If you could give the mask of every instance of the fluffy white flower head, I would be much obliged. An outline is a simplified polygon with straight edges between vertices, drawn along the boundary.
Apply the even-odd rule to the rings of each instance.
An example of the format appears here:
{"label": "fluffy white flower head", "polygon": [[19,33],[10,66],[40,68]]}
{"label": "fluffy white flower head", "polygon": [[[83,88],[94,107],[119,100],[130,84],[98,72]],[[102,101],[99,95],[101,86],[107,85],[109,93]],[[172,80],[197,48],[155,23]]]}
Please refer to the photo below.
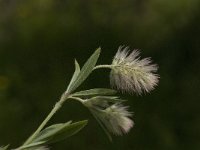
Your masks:
{"label": "fluffy white flower head", "polygon": [[129,132],[130,130],[134,125],[134,123],[129,117],[133,115],[126,109],[129,107],[126,107],[120,104],[115,104],[109,107],[105,110],[106,114],[107,114],[103,120],[104,121],[106,126],[109,130],[110,131],[116,135],[121,135]]}
{"label": "fluffy white flower head", "polygon": [[[133,127],[134,123],[130,118],[132,115],[133,114],[128,111],[128,107],[123,106],[121,103],[117,102],[115,102],[113,103],[113,101],[118,101],[117,97],[108,97],[100,96],[102,97],[97,97],[89,99],[84,101],[84,105],[88,107],[94,116],[100,124],[104,129],[105,130],[110,132],[116,135],[122,135],[129,132],[132,127]],[[111,102],[112,104],[108,104]]]}
{"label": "fluffy white flower head", "polygon": [[140,59],[139,54],[141,53],[137,50],[133,50],[130,54],[128,47],[124,47],[120,46],[113,60],[112,65],[113,67],[110,74],[110,78],[111,86],[120,90],[124,92],[134,93],[140,94],[144,92],[149,92],[154,89],[154,88],[158,83],[159,76],[156,73],[158,67],[156,64],[152,64],[152,62],[150,58],[148,58]]}

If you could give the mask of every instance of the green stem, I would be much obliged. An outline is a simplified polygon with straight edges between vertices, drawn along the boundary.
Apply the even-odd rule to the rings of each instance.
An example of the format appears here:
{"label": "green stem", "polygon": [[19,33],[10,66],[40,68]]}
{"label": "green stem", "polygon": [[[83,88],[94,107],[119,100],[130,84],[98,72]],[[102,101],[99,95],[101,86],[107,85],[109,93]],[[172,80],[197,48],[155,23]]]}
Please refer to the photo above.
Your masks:
{"label": "green stem", "polygon": [[65,94],[67,93],[63,94],[59,101],[56,103],[54,107],[49,114],[41,124],[38,128],[28,139],[22,146],[29,144],[33,141],[31,140],[35,140],[34,139],[40,132],[52,117],[62,106],[64,102],[68,99],[69,95],[70,94]]}
{"label": "green stem", "polygon": [[[70,96],[68,93],[64,93],[60,99],[55,105],[54,107],[49,114],[37,129],[26,141],[22,146],[24,146],[30,144],[34,139],[40,132],[45,126],[53,116],[62,106],[65,101],[70,98],[72,99],[79,100],[77,101],[83,102],[83,100],[77,97]],[[98,65],[94,67],[93,70],[104,68],[112,69],[115,66],[113,65]]]}
{"label": "green stem", "polygon": [[111,68],[115,67],[115,65],[98,65],[94,67],[93,70],[104,68],[113,69]]}
{"label": "green stem", "polygon": [[78,97],[74,97],[73,95],[69,97],[69,99],[73,99],[78,101],[82,103],[84,102],[84,100]]}

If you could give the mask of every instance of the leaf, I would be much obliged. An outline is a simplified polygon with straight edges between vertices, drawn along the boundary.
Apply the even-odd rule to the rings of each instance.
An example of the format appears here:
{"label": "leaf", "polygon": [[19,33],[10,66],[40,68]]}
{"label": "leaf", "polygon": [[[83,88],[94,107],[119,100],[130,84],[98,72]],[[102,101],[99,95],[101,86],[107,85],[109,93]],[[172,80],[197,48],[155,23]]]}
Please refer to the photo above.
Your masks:
{"label": "leaf", "polygon": [[49,150],[49,148],[45,146],[37,146],[39,147],[33,147],[25,150]]}
{"label": "leaf", "polygon": [[69,84],[67,90],[69,89],[72,84],[77,78],[80,72],[80,67],[76,59],[75,60],[75,71]]}
{"label": "leaf", "polygon": [[45,144],[54,143],[58,141],[63,140],[68,137],[73,135],[80,131],[87,123],[87,120],[82,121],[76,122],[71,124],[71,121],[70,121],[66,123],[56,124],[48,127],[41,131],[35,138],[32,143],[34,144],[35,143],[43,141],[46,141]]}
{"label": "leaf", "polygon": [[20,147],[20,149],[25,150],[33,150],[39,147],[41,147],[41,145],[45,144],[46,141],[39,141],[41,142],[36,142],[26,145]]}
{"label": "leaf", "polygon": [[55,137],[54,136],[50,143],[54,143],[64,139],[73,135],[77,133],[83,128],[87,125],[88,121],[87,120],[83,120],[83,121],[76,122],[71,124],[64,128],[62,129],[64,130],[60,131]]}
{"label": "leaf", "polygon": [[4,146],[0,147],[0,150],[8,150],[6,149],[10,146],[8,145],[6,146]]}
{"label": "leaf", "polygon": [[39,146],[41,147],[36,147],[28,150],[49,150],[49,148],[45,146]]}
{"label": "leaf", "polygon": [[90,99],[88,100],[91,101],[102,103],[102,101],[104,101],[112,103],[118,103],[126,101],[127,100],[120,99],[119,97],[115,96],[95,96],[97,97],[93,97]]}
{"label": "leaf", "polygon": [[80,86],[82,83],[89,75],[92,71],[95,66],[100,54],[101,49],[99,48],[98,48],[87,61],[82,68],[76,79],[76,80],[73,81],[68,87],[66,92],[69,93],[70,93]]}
{"label": "leaf", "polygon": [[25,148],[21,147],[20,150],[48,150],[50,149],[45,146],[33,146],[35,147],[31,147]]}
{"label": "leaf", "polygon": [[100,88],[96,88],[94,89],[86,90],[74,93],[73,96],[84,97],[91,97],[101,95],[113,95],[117,93],[118,92],[112,89]]}
{"label": "leaf", "polygon": [[64,123],[56,124],[48,127],[41,131],[35,138],[32,143],[34,143],[42,141],[47,141],[49,140],[54,136],[65,127],[71,123],[71,121],[70,121],[66,123]]}

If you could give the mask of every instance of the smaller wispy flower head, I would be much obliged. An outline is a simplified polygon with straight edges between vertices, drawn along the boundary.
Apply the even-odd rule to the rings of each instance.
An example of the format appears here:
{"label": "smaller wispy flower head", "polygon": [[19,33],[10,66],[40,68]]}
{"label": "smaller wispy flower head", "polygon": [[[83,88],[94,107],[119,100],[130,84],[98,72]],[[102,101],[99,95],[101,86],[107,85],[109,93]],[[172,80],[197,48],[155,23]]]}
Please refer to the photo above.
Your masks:
{"label": "smaller wispy flower head", "polygon": [[107,133],[107,135],[109,131],[115,135],[122,135],[129,132],[132,127],[133,127],[134,123],[130,118],[132,115],[133,114],[128,111],[128,107],[122,105],[120,101],[117,97],[107,96],[98,96],[84,101],[84,105],[88,107],[94,116],[103,128]]}
{"label": "smaller wispy flower head", "polygon": [[154,89],[154,88],[158,83],[159,76],[156,73],[158,67],[156,64],[152,64],[152,60],[149,58],[140,59],[139,54],[141,53],[137,50],[133,50],[130,54],[128,46],[124,48],[124,47],[120,46],[113,60],[112,65],[113,66],[110,74],[110,78],[111,86],[125,92],[141,94],[143,92],[149,92]]}

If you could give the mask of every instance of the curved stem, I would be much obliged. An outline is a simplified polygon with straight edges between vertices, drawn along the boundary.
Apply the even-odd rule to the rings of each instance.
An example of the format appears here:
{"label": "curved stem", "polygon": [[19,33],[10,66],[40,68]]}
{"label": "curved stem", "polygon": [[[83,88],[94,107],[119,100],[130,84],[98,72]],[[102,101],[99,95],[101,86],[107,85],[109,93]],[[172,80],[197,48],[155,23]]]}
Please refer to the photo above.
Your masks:
{"label": "curved stem", "polygon": [[83,103],[84,100],[78,97],[70,96],[69,99],[73,99],[79,101],[79,102]]}
{"label": "curved stem", "polygon": [[104,68],[111,69],[116,66],[114,65],[98,65],[94,67],[93,70]]}
{"label": "curved stem", "polygon": [[22,146],[26,145],[31,143],[32,141],[44,127],[52,117],[62,106],[65,101],[69,98],[69,94],[63,94],[59,101],[56,103],[54,107],[49,114],[41,124],[38,128],[28,139]]}

